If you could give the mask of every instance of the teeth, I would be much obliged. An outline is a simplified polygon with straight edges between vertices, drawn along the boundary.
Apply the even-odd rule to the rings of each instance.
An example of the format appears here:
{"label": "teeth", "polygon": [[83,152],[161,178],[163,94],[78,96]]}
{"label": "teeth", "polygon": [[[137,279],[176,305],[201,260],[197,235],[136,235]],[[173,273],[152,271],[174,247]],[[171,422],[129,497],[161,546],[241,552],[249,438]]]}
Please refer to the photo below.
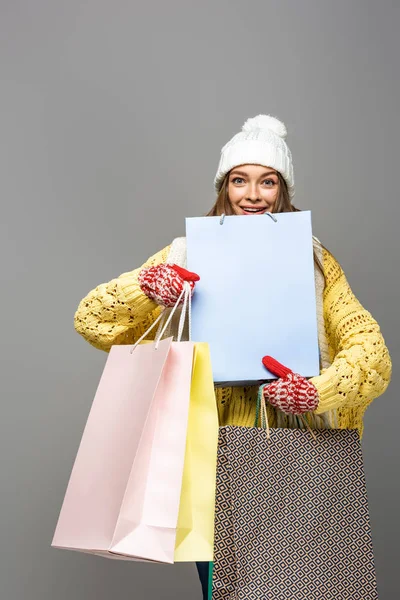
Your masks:
{"label": "teeth", "polygon": [[264,209],[262,208],[258,209],[243,209],[247,212],[259,212]]}

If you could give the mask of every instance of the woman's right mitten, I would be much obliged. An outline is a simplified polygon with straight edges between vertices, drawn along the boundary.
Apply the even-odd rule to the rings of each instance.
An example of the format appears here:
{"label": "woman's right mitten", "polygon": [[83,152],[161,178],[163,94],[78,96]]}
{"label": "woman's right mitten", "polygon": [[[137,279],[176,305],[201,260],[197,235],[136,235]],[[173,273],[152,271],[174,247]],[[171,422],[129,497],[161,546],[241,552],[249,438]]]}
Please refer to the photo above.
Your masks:
{"label": "woman's right mitten", "polygon": [[[141,289],[147,296],[158,304],[167,307],[171,307],[175,305],[184,287],[185,280],[189,282],[191,289],[191,294],[193,295],[196,281],[201,280],[198,275],[174,264],[160,264],[160,265],[144,268],[139,272],[138,281]],[[182,296],[180,303],[181,305],[185,298]]]}

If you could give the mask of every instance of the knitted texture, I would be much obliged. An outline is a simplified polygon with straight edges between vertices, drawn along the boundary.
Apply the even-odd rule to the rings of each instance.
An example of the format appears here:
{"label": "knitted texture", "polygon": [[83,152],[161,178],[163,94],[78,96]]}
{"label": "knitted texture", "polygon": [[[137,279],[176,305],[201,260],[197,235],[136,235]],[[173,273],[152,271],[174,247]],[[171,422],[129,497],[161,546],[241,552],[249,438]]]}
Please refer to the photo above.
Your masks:
{"label": "knitted texture", "polygon": [[[169,246],[150,257],[143,266],[132,271],[125,272],[108,282],[100,284],[90,291],[80,302],[74,317],[74,324],[76,331],[81,334],[93,347],[109,352],[112,345],[132,343],[141,337],[159,315],[163,308],[154,301],[148,298],[142,291],[138,279],[141,268],[154,266],[166,262],[169,250]],[[149,339],[154,339],[155,331],[149,333]]]}
{"label": "knitted texture", "polygon": [[[159,265],[144,268],[139,272],[138,281],[141,289],[147,296],[158,304],[167,307],[171,307],[175,305],[180,295],[184,288],[185,281],[188,281],[193,295],[195,283],[200,279],[198,275],[176,265],[161,264]],[[185,300],[182,297],[181,304]]]}
{"label": "knitted texture", "polygon": [[[323,312],[330,356],[332,363],[328,368],[323,368],[320,375],[309,380],[316,386],[319,397],[319,404],[313,415],[337,408],[339,428],[357,428],[361,438],[363,434],[363,417],[366,409],[373,400],[385,392],[390,380],[392,369],[391,358],[378,324],[369,312],[364,309],[351,290],[341,266],[329,252],[323,249],[323,261],[326,283],[323,294]],[[74,317],[75,329],[94,347],[108,352],[113,344],[132,344],[147,330],[160,313],[161,307],[143,293],[138,282],[140,269],[167,262],[170,245],[154,255],[141,267],[97,286],[80,301]],[[220,425],[254,426],[258,386],[215,388]],[[277,427],[277,410],[267,402],[267,417],[271,427]],[[154,339],[154,330],[149,334],[148,339]],[[308,421],[308,412],[304,416]]]}
{"label": "knitted texture", "polygon": [[301,414],[315,410],[319,403],[318,392],[314,385],[308,380],[302,376],[294,372],[269,356],[265,356],[262,361],[264,365],[270,372],[279,377],[277,380],[262,386],[265,399],[271,404],[280,410],[286,413]]}

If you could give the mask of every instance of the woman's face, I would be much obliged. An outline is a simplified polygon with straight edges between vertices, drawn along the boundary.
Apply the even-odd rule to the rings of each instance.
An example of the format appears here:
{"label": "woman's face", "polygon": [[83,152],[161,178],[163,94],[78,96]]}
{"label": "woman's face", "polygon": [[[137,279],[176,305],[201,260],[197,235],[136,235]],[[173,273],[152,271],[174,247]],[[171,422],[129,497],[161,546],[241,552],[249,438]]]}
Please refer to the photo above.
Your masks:
{"label": "woman's face", "polygon": [[279,181],[277,173],[274,169],[260,165],[247,164],[234,167],[229,174],[228,189],[228,195],[234,211],[238,215],[257,215],[272,211],[273,206],[278,196],[279,188]]}

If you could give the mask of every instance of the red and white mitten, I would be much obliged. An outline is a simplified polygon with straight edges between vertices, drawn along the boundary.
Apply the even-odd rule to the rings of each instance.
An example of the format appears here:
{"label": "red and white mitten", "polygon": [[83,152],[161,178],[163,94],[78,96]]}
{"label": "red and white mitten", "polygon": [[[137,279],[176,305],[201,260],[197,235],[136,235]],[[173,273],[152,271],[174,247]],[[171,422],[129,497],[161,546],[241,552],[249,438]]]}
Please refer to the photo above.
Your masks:
{"label": "red and white mitten", "polygon": [[265,399],[272,405],[286,413],[299,414],[315,410],[318,406],[319,400],[318,392],[315,386],[308,380],[302,376],[294,372],[269,356],[265,356],[262,360],[263,364],[270,372],[280,378],[264,386],[263,391]]}
{"label": "red and white mitten", "polygon": [[[198,275],[174,264],[158,264],[160,265],[144,268],[139,273],[138,280],[141,290],[151,299],[160,305],[171,307],[175,305],[184,287],[185,280],[189,282],[192,296],[195,286],[195,282],[201,280]],[[180,303],[181,305],[185,298],[182,296]]]}

